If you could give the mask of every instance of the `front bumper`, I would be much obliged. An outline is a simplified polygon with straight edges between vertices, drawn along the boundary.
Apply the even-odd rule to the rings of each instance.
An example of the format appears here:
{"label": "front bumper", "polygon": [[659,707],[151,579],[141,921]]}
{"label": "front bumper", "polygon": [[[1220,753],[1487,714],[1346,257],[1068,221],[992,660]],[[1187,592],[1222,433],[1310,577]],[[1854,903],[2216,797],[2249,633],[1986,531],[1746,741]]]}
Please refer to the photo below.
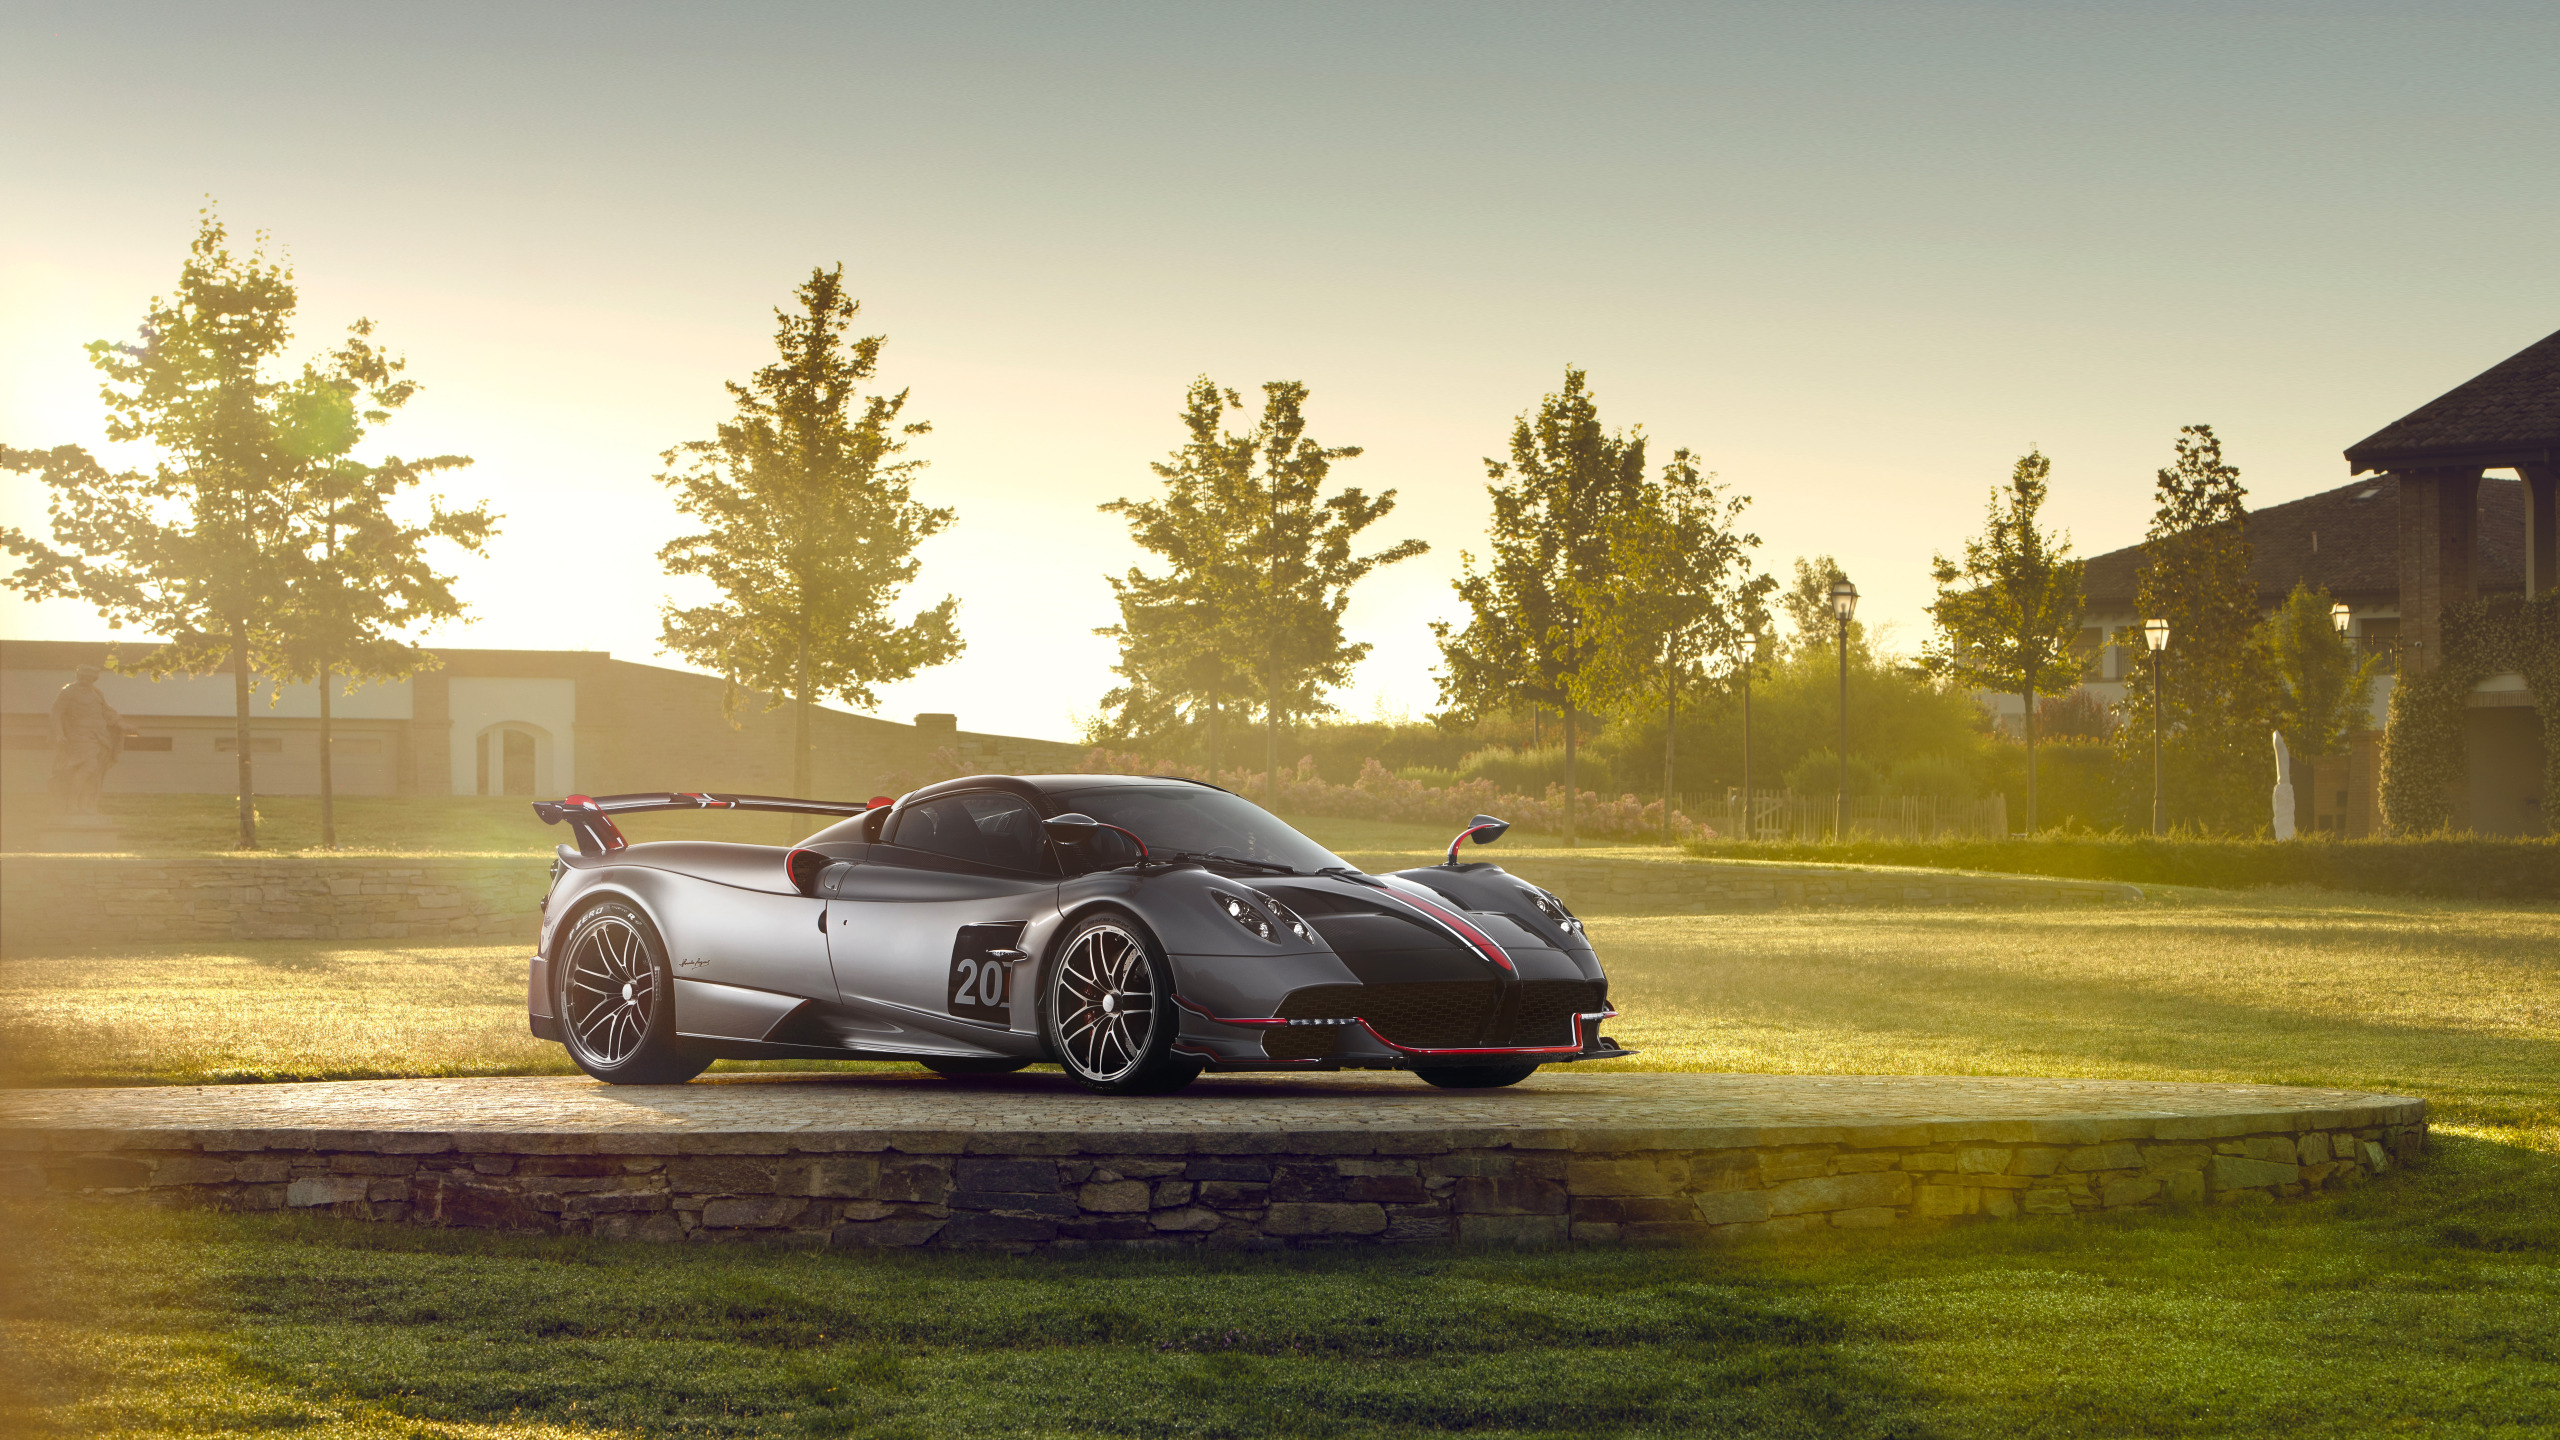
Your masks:
{"label": "front bumper", "polygon": [[[1273,1070],[1406,1069],[1422,1066],[1518,1062],[1553,1063],[1615,1058],[1633,1054],[1602,1034],[1601,1024],[1619,1014],[1613,1009],[1572,1010],[1555,1016],[1550,1034],[1512,1034],[1500,1040],[1415,1033],[1411,1016],[1387,1013],[1385,1008],[1356,1001],[1318,1007],[1351,1013],[1305,1017],[1220,1017],[1178,997],[1183,1021],[1175,1051],[1202,1060],[1214,1069]],[[1454,1043],[1417,1043],[1428,1039]]]}

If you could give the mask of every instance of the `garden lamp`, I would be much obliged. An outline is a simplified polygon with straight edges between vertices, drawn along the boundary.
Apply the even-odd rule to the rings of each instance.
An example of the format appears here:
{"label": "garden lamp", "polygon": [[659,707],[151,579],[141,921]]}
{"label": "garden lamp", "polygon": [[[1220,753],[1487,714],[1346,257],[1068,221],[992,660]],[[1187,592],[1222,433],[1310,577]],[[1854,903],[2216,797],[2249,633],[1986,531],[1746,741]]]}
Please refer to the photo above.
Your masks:
{"label": "garden lamp", "polygon": [[1858,596],[1857,588],[1844,576],[1833,584],[1829,592],[1829,597],[1834,614],[1844,625],[1853,618]]}
{"label": "garden lamp", "polygon": [[2348,635],[2352,621],[2352,612],[2347,604],[2341,602],[2333,605],[2329,615],[2334,628],[2341,637]]}
{"label": "garden lamp", "polygon": [[2169,622],[2164,616],[2144,619],[2143,632],[2152,661],[2152,687],[2151,706],[2154,717],[2154,779],[2153,832],[2155,836],[2165,835],[2165,809],[2162,785],[2162,747],[2163,701],[2160,672],[2161,657],[2169,640]]}

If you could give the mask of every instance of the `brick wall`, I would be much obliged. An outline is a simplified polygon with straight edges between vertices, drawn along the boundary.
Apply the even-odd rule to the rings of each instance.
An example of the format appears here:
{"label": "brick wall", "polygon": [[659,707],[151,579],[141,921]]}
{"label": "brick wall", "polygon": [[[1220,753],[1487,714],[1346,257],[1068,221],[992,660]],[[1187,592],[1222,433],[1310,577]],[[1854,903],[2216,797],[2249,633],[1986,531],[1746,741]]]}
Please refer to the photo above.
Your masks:
{"label": "brick wall", "polygon": [[0,933],[12,949],[75,943],[135,943],[278,939],[469,939],[534,943],[540,899],[548,887],[548,862],[542,857],[415,859],[390,857],[187,859],[14,855],[0,861]]}

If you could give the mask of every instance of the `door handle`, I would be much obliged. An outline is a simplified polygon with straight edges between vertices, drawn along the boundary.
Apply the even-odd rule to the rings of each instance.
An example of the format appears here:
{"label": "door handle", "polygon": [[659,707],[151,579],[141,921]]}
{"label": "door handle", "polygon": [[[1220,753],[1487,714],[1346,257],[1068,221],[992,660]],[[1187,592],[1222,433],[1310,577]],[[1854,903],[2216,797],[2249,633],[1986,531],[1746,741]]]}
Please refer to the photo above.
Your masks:
{"label": "door handle", "polygon": [[1019,949],[1001,948],[985,951],[986,958],[1009,966],[1025,961],[1029,958],[1028,953]]}

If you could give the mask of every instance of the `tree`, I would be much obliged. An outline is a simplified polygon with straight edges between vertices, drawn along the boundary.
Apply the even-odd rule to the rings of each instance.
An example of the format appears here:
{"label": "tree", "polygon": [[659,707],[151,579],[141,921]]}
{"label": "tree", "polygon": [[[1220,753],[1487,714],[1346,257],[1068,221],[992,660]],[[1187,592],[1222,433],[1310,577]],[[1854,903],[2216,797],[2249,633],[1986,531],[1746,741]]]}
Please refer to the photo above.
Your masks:
{"label": "tree", "polygon": [[2351,733],[2370,728],[2370,691],[2382,661],[2378,654],[2357,662],[2348,639],[2336,630],[2331,614],[2334,601],[2325,589],[2312,589],[2298,582],[2285,604],[2261,624],[2259,639],[2270,661],[2277,690],[2275,721],[2297,755],[2307,759],[2344,753]]}
{"label": "tree", "polygon": [[2070,558],[2068,537],[2040,529],[2037,518],[2048,493],[2049,460],[2033,450],[2016,462],[2008,488],[1991,492],[1984,533],[1966,541],[1961,562],[1941,554],[1933,557],[1932,574],[1938,593],[1929,610],[1939,633],[1928,658],[1933,669],[1973,689],[2016,694],[2022,699],[2026,756],[2026,829],[2037,832],[2036,705],[2038,697],[2064,695],[2077,687],[2081,665],[2074,651],[2083,609],[2082,562]]}
{"label": "tree", "polygon": [[2136,594],[2143,618],[2167,618],[2171,629],[2160,691],[2155,693],[2150,666],[2139,667],[2129,679],[2116,742],[2147,778],[2155,715],[2162,724],[2164,789],[2172,814],[2204,830],[2249,832],[2262,825],[2272,699],[2264,656],[2255,634],[2258,618],[2245,526],[2245,490],[2208,425],[2182,427],[2173,464],[2156,472],[2156,513],[2146,538]]}
{"label": "tree", "polygon": [[[1829,651],[1839,642],[1839,626],[1830,597],[1832,586],[1848,577],[1833,557],[1827,554],[1809,558],[1799,556],[1793,560],[1793,577],[1780,596],[1780,606],[1788,619],[1791,632],[1788,643],[1794,652]],[[1868,655],[1865,623],[1852,619],[1847,628],[1847,641],[1853,660]]]}
{"label": "tree", "polygon": [[962,653],[952,596],[900,623],[889,612],[917,571],[916,546],[952,523],[953,512],[914,501],[911,484],[925,462],[898,458],[928,423],[901,420],[909,393],[863,395],[886,337],[844,339],[860,303],[843,292],[841,265],[817,270],[794,292],[798,311],[776,310],[778,359],[743,384],[727,384],[737,411],[711,438],[665,451],[659,481],[675,492],[677,508],[707,527],[664,545],[659,556],[669,575],[702,575],[720,592],[717,603],[663,609],[663,644],[671,652],[794,705],[793,772],[797,793],[812,789],[811,709],[829,695],[865,709],[878,705],[874,685],[901,680]]}
{"label": "tree", "polygon": [[1585,709],[1625,713],[1647,708],[1658,694],[1664,711],[1663,795],[1665,834],[1670,835],[1680,689],[1705,682],[1709,666],[1722,662],[1739,670],[1742,646],[1765,622],[1765,596],[1776,587],[1772,578],[1752,574],[1749,553],[1760,537],[1736,529],[1749,499],[1727,495],[1683,448],[1615,519],[1609,535],[1610,574],[1597,586],[1586,582],[1577,600],[1594,619],[1594,660],[1572,679],[1575,703]]}
{"label": "tree", "polygon": [[317,682],[319,713],[319,765],[322,845],[334,849],[333,699],[339,681],[404,679],[438,664],[434,656],[401,635],[418,626],[459,617],[464,608],[451,590],[452,577],[435,571],[425,548],[430,541],[447,541],[472,554],[483,554],[497,519],[483,506],[452,510],[430,495],[424,521],[404,520],[393,508],[404,492],[432,474],[469,465],[469,457],[443,456],[367,464],[350,456],[370,425],[383,424],[416,393],[417,382],[404,377],[405,362],[373,347],[370,322],[359,320],[325,369],[311,372],[293,416],[288,449],[303,457],[293,508],[298,560],[279,619],[274,666],[280,677]]}
{"label": "tree", "polygon": [[1134,565],[1123,577],[1108,577],[1121,611],[1120,623],[1095,631],[1120,642],[1121,658],[1114,671],[1125,681],[1102,698],[1111,738],[1153,740],[1194,719],[1204,731],[1206,769],[1214,776],[1219,771],[1221,721],[1229,703],[1249,693],[1253,677],[1238,614],[1247,587],[1242,558],[1244,485],[1252,464],[1253,438],[1224,431],[1224,412],[1242,407],[1240,396],[1202,376],[1190,385],[1181,419],[1187,438],[1167,459],[1150,465],[1165,487],[1160,497],[1109,501],[1099,508],[1126,516],[1136,543],[1169,563],[1163,574],[1151,575]]}
{"label": "tree", "polygon": [[110,440],[155,445],[161,456],[148,470],[109,471],[77,445],[45,451],[0,450],[0,468],[39,472],[49,491],[50,544],[12,527],[0,531],[0,546],[24,562],[5,582],[30,597],[85,600],[115,629],[130,625],[168,640],[141,657],[110,662],[153,675],[231,669],[234,685],[239,849],[256,848],[255,778],[250,729],[252,674],[273,669],[285,640],[279,625],[303,557],[296,505],[304,472],[340,433],[327,423],[344,377],[313,366],[288,379],[267,373],[289,342],[297,294],[290,269],[266,258],[262,233],[245,259],[232,254],[219,216],[206,210],[172,297],[150,300],[135,343],[94,342],[86,348],[100,374]]}
{"label": "tree", "polygon": [[1517,704],[1557,707],[1564,721],[1567,844],[1574,844],[1577,738],[1573,691],[1598,648],[1587,600],[1609,584],[1611,525],[1635,501],[1645,482],[1645,440],[1641,432],[1613,433],[1603,428],[1583,370],[1566,369],[1564,388],[1515,421],[1508,462],[1486,459],[1493,513],[1488,531],[1490,564],[1480,572],[1472,555],[1462,553],[1463,572],[1454,587],[1470,613],[1463,631],[1434,622],[1444,661],[1440,682],[1442,702],[1459,712],[1479,715]]}
{"label": "tree", "polygon": [[1348,641],[1341,624],[1351,588],[1375,568],[1425,552],[1425,543],[1412,538],[1366,556],[1352,553],[1358,535],[1395,508],[1394,490],[1372,498],[1356,487],[1324,494],[1333,463],[1360,455],[1359,447],[1324,447],[1305,434],[1306,385],[1292,381],[1267,382],[1260,420],[1249,433],[1223,430],[1224,412],[1243,408],[1240,397],[1201,377],[1186,396],[1186,445],[1154,468],[1168,488],[1161,500],[1111,502],[1102,508],[1127,514],[1138,543],[1175,563],[1164,577],[1150,577],[1135,569],[1113,585],[1124,601],[1122,626],[1124,675],[1136,668],[1154,693],[1199,696],[1213,725],[1223,687],[1244,682],[1258,691],[1266,724],[1266,796],[1276,796],[1278,736],[1292,718],[1322,711],[1325,691],[1343,684],[1371,646]]}

